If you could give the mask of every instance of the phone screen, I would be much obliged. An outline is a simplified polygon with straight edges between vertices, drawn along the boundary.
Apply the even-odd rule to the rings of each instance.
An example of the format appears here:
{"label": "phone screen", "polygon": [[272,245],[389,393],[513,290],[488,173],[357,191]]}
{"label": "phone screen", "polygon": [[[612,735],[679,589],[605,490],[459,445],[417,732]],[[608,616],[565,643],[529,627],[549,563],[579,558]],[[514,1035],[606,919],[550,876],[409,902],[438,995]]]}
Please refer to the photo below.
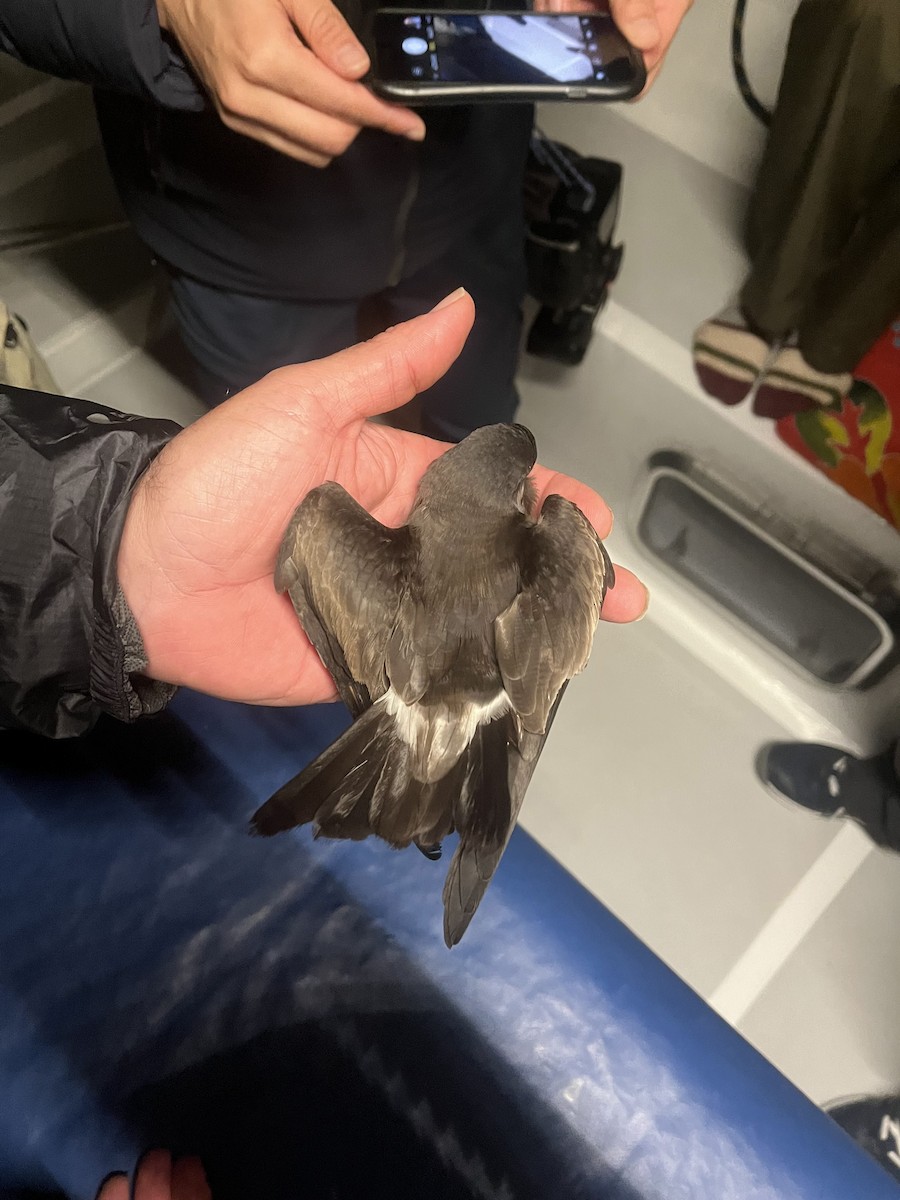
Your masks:
{"label": "phone screen", "polygon": [[381,80],[408,83],[450,83],[532,85],[624,83],[634,74],[628,46],[608,14],[499,13],[409,12],[378,12],[375,25],[377,71]]}

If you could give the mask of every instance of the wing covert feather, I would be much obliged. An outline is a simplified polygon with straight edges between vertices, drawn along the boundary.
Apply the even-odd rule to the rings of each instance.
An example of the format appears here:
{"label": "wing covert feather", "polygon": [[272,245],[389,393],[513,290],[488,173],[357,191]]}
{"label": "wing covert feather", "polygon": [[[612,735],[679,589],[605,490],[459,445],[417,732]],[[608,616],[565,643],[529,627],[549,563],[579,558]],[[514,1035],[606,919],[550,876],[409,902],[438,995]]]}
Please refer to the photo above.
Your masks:
{"label": "wing covert feather", "polygon": [[539,520],[531,530],[524,558],[522,589],[508,609],[495,622],[496,651],[504,685],[526,731],[537,734],[545,732],[550,711],[563,685],[586,666],[606,589],[613,580],[611,563],[600,539],[578,507],[557,494],[546,499]]}
{"label": "wing covert feather", "polygon": [[408,530],[384,527],[361,507],[338,483],[327,483],[308,493],[296,510],[282,540],[275,571],[275,588],[289,593],[300,622],[334,680],[341,695],[355,716],[385,691],[385,656],[403,594],[408,542]]}

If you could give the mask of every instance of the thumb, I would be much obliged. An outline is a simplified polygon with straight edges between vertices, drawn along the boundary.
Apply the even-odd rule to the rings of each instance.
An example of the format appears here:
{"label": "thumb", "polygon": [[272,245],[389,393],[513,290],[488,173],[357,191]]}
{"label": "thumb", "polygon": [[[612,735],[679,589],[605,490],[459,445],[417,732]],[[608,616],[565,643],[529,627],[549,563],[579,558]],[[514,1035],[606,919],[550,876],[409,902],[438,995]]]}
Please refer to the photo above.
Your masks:
{"label": "thumb", "polygon": [[639,50],[646,53],[653,50],[659,45],[662,35],[656,12],[655,0],[611,0],[611,12],[617,26],[628,41]]}
{"label": "thumb", "polygon": [[338,74],[349,80],[359,80],[370,67],[369,57],[346,20],[330,0],[288,0],[286,7],[291,18],[303,40],[316,57]]}
{"label": "thumb", "polygon": [[[442,377],[459,355],[471,329],[475,315],[474,304],[466,291],[460,288],[427,313],[391,328],[371,340],[324,359],[279,371],[286,393],[297,387],[303,404],[325,409],[336,426],[340,427],[401,407]],[[289,374],[296,373],[296,382]]]}

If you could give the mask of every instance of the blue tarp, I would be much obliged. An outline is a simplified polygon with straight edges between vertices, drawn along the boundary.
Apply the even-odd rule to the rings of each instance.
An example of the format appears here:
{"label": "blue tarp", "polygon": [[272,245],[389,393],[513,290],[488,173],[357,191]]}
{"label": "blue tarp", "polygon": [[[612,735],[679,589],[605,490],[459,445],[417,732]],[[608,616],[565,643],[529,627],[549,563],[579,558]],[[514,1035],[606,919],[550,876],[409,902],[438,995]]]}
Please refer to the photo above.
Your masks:
{"label": "blue tarp", "polygon": [[339,709],[259,710],[184,693],[162,717],[128,728],[106,723],[76,745],[3,734],[0,752],[0,1190],[57,1191],[87,1199],[108,1170],[129,1165],[148,1144],[202,1154],[217,1200],[464,1200],[491,1196],[522,1200],[893,1200],[897,1186],[526,835],[519,830],[462,945],[450,953],[442,941],[440,893],[447,864],[375,844],[315,843],[307,830],[266,841],[247,836],[247,820],[257,805],[331,739],[346,719]]}

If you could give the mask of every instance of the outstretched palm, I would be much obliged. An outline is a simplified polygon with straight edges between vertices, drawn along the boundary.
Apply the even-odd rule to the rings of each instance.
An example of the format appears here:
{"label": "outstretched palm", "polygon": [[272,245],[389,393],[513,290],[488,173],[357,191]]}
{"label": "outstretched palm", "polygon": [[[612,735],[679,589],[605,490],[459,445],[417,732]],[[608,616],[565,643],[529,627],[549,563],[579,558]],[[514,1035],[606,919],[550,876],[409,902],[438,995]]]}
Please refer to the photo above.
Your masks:
{"label": "outstretched palm", "polygon": [[[202,418],[168,444],[138,487],[129,513],[119,559],[120,580],[145,640],[151,676],[232,699],[268,704],[303,704],[333,696],[331,681],[298,625],[289,601],[274,591],[272,576],[277,549],[295,506],[312,487],[334,479],[384,524],[401,524],[410,511],[418,483],[428,464],[447,447],[425,438],[374,424],[367,418],[402,405],[441,376],[459,353],[473,320],[471,301],[463,296],[454,303],[391,330],[372,341],[322,361],[279,370]],[[612,524],[609,509],[594,492],[572,480],[537,467],[534,473],[542,496],[556,490],[579,504],[603,536]],[[622,572],[603,612],[607,620],[633,620],[645,606],[644,588],[627,572]]]}

